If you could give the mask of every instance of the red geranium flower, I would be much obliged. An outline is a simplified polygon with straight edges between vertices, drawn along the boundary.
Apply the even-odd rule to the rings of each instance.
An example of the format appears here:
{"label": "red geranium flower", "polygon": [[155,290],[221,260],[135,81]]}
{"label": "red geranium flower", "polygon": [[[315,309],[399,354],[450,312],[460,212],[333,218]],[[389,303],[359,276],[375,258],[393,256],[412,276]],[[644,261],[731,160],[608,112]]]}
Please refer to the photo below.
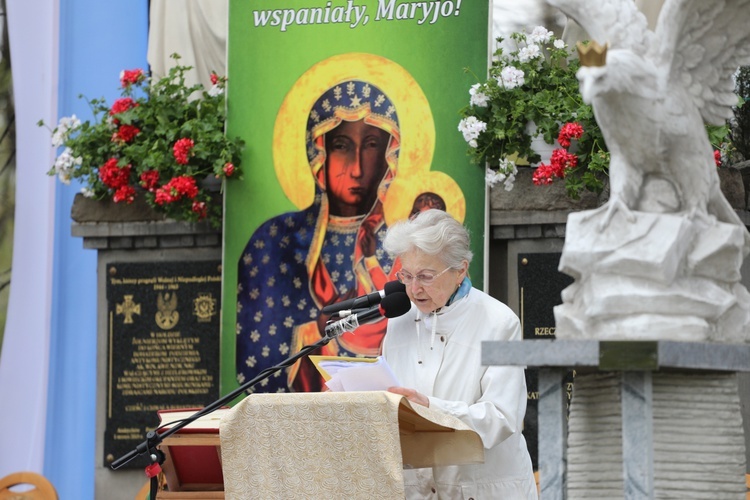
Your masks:
{"label": "red geranium flower", "polygon": [[234,164],[227,162],[223,168],[223,171],[226,176],[229,177],[234,173],[235,168]]}
{"label": "red geranium flower", "polygon": [[189,176],[179,176],[171,179],[167,184],[156,190],[155,197],[155,202],[160,205],[172,203],[185,197],[191,199],[195,198],[199,192],[194,178]]}
{"label": "red geranium flower", "polygon": [[99,168],[99,178],[108,188],[116,190],[127,185],[131,170],[131,165],[129,164],[123,167],[117,167],[117,159],[112,158]]}
{"label": "red geranium flower", "polygon": [[136,69],[132,70],[124,70],[121,72],[120,79],[121,85],[123,88],[141,81],[145,78],[144,73],[142,69]]}
{"label": "red geranium flower", "polygon": [[564,170],[567,168],[572,168],[576,166],[579,158],[574,154],[569,152],[561,148],[553,150],[550,160],[552,167],[556,169],[556,175],[561,178],[564,176]]}
{"label": "red geranium flower", "polygon": [[133,108],[138,106],[138,103],[128,96],[124,98],[120,98],[114,101],[110,111],[110,115],[115,115],[129,110]]}
{"label": "red geranium flower", "polygon": [[125,185],[118,188],[115,192],[113,196],[113,202],[118,203],[125,200],[127,204],[133,203],[135,196],[135,189],[129,185]]}
{"label": "red geranium flower", "polygon": [[207,204],[202,201],[194,201],[191,210],[198,215],[199,220],[204,219],[208,214]]}
{"label": "red geranium flower", "polygon": [[569,147],[573,138],[578,139],[582,137],[584,131],[582,127],[579,123],[575,122],[571,122],[563,125],[560,130],[558,137],[558,143],[565,148]]}
{"label": "red geranium flower", "polygon": [[155,190],[158,184],[159,176],[159,172],[155,170],[150,170],[143,172],[140,176],[140,185],[145,189],[151,192]]}
{"label": "red geranium flower", "polygon": [[188,163],[189,159],[189,155],[191,151],[194,146],[192,139],[187,138],[183,138],[176,141],[173,147],[173,154],[177,162],[178,163],[184,165]]}
{"label": "red geranium flower", "polygon": [[721,165],[721,154],[719,150],[714,150],[713,154],[714,156],[714,160],[717,167],[720,167]]}
{"label": "red geranium flower", "polygon": [[213,85],[216,85],[219,81],[219,77],[215,72],[211,72],[210,76],[210,80]]}
{"label": "red geranium flower", "polygon": [[171,195],[170,190],[166,189],[166,187],[162,187],[157,189],[155,193],[155,203],[159,205],[163,205],[172,203],[178,199]]}
{"label": "red geranium flower", "polygon": [[552,184],[553,179],[556,175],[555,167],[543,163],[535,169],[532,180],[535,185],[545,185]]}
{"label": "red geranium flower", "polygon": [[172,190],[180,196],[183,196],[192,199],[196,197],[198,193],[198,188],[195,180],[193,177],[184,175],[184,176],[175,177],[170,181],[168,185],[171,185]]}
{"label": "red geranium flower", "polygon": [[118,130],[113,134],[112,141],[115,142],[122,141],[120,142],[127,143],[132,141],[134,137],[140,133],[140,129],[132,125],[125,124],[120,126]]}

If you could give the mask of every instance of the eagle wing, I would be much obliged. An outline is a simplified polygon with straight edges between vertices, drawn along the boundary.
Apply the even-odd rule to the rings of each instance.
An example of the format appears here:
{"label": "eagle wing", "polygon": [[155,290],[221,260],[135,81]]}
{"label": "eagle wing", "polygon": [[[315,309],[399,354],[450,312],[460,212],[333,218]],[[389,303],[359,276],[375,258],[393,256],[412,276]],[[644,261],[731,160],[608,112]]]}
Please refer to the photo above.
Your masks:
{"label": "eagle wing", "polygon": [[569,17],[576,21],[588,34],[591,38],[601,44],[608,43],[610,48],[630,50],[637,54],[643,55],[650,51],[655,44],[654,32],[648,29],[646,17],[638,9],[633,0],[546,0],[549,4],[559,9]]}
{"label": "eagle wing", "polygon": [[172,311],[176,310],[177,306],[177,296],[173,291],[170,296],[168,306],[170,311]]}
{"label": "eagle wing", "polygon": [[708,2],[704,0],[667,0],[660,13],[655,32],[660,42],[658,55],[659,67],[669,67],[667,88],[677,85],[685,89],[706,122],[719,125],[732,116],[731,107],[737,103],[737,97],[734,91],[734,74],[738,66],[750,65],[750,0],[724,0]]}

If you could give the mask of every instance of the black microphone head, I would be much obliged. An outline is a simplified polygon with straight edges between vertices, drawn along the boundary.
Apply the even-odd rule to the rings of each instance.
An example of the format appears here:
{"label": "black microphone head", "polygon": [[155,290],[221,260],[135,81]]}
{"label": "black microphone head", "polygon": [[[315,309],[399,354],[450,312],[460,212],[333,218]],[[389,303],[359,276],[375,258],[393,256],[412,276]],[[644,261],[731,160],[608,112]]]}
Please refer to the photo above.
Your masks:
{"label": "black microphone head", "polygon": [[392,281],[385,284],[384,289],[384,295],[387,296],[393,293],[406,292],[406,288],[404,284],[397,280],[396,281]]}
{"label": "black microphone head", "polygon": [[380,309],[383,315],[387,318],[397,317],[405,314],[411,309],[411,302],[408,296],[405,292],[396,292],[390,294],[383,298],[380,305]]}

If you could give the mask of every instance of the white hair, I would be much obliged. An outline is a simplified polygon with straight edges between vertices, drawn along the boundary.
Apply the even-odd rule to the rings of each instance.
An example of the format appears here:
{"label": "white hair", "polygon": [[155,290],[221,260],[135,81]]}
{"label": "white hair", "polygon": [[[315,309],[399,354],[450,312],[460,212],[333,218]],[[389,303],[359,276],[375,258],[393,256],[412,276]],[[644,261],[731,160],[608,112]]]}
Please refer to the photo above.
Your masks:
{"label": "white hair", "polygon": [[385,250],[393,256],[397,257],[415,249],[419,250],[429,255],[437,255],[451,268],[461,268],[463,261],[471,262],[473,255],[470,249],[470,240],[468,230],[445,211],[434,209],[430,209],[419,213],[413,218],[409,220],[399,221],[389,228],[383,243]]}

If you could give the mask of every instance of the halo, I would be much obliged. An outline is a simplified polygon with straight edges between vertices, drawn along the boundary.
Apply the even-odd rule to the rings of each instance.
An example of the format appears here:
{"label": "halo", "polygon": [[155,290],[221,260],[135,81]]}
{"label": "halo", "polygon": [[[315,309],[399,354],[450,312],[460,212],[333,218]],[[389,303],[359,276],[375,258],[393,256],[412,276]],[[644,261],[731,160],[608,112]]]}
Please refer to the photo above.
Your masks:
{"label": "halo", "polygon": [[276,117],[273,140],[273,159],[276,176],[287,198],[299,209],[308,207],[313,203],[315,185],[305,151],[305,139],[308,114],[316,99],[335,84],[351,79],[357,79],[370,82],[379,88],[390,98],[397,110],[402,141],[396,178],[400,176],[429,171],[433,156],[435,141],[435,126],[429,103],[418,83],[402,66],[383,57],[365,53],[349,53],[331,57],[317,63],[302,75],[287,93]]}
{"label": "halo", "polygon": [[384,212],[386,223],[389,227],[395,222],[408,218],[414,202],[418,195],[427,192],[431,192],[440,196],[446,204],[446,211],[457,220],[463,224],[466,213],[466,203],[464,195],[460,187],[453,178],[443,172],[437,171],[432,171],[424,173],[419,172],[400,175],[391,183],[384,202]]}

